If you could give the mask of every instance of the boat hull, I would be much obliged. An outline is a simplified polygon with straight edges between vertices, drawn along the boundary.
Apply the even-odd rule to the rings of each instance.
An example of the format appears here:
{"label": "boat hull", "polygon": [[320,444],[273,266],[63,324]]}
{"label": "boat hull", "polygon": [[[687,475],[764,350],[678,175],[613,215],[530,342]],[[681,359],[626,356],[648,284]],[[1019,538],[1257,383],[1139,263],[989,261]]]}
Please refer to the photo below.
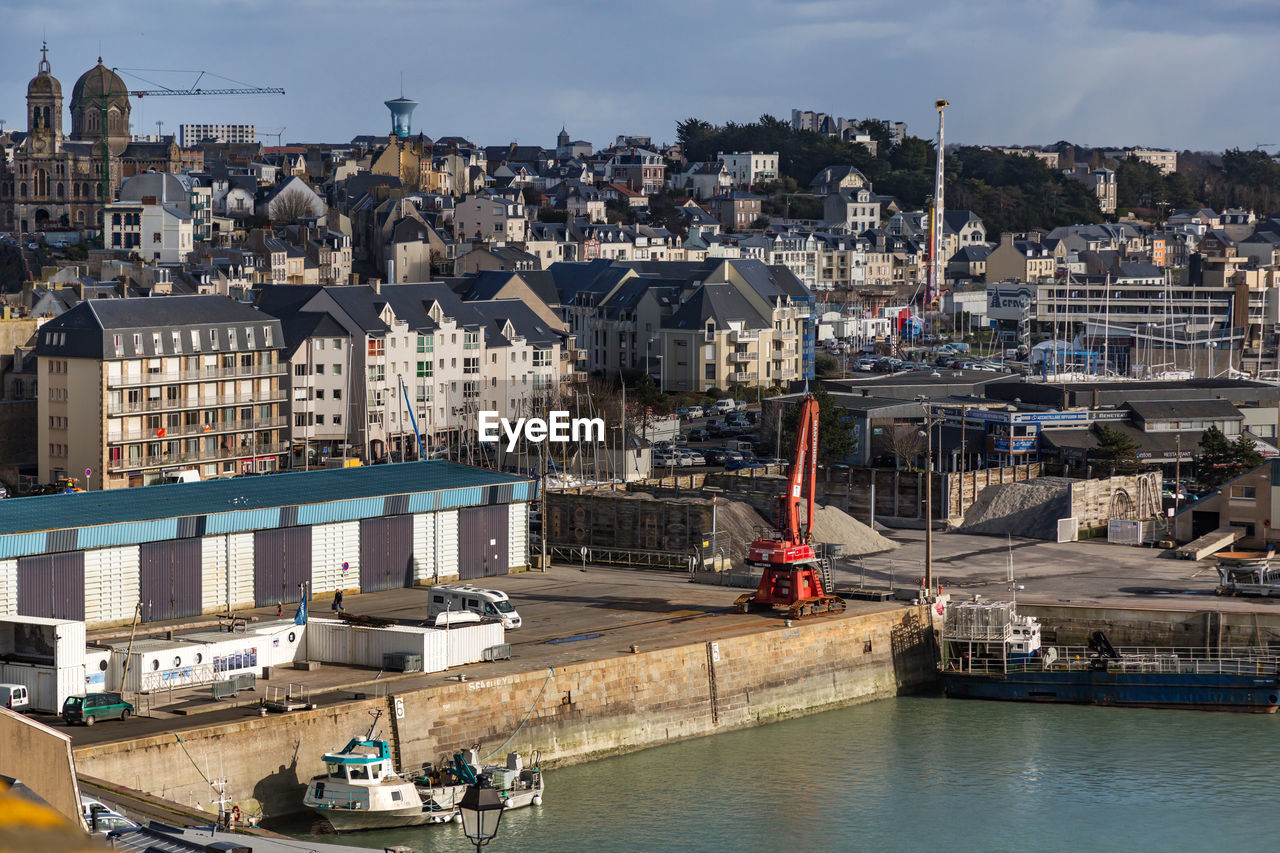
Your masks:
{"label": "boat hull", "polygon": [[1033,671],[1002,673],[943,671],[942,676],[943,689],[947,697],[1012,701],[1265,713],[1275,713],[1280,702],[1280,688],[1275,677],[1217,673],[1153,673],[1082,671]]}
{"label": "boat hull", "polygon": [[373,811],[332,808],[311,808],[314,812],[322,817],[338,832],[389,828],[422,825],[441,821],[437,814],[424,811],[421,805],[414,807],[406,807],[402,809]]}

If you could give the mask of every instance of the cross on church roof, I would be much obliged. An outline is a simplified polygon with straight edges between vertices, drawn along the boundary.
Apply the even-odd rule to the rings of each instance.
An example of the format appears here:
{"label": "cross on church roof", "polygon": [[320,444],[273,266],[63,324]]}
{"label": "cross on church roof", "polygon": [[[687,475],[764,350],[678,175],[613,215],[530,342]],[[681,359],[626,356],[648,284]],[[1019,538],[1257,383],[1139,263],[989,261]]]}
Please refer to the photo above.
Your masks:
{"label": "cross on church roof", "polygon": [[41,47],[42,58],[39,67],[39,71],[43,73],[48,73],[51,69],[50,64],[47,59],[47,41],[42,43],[42,49]]}

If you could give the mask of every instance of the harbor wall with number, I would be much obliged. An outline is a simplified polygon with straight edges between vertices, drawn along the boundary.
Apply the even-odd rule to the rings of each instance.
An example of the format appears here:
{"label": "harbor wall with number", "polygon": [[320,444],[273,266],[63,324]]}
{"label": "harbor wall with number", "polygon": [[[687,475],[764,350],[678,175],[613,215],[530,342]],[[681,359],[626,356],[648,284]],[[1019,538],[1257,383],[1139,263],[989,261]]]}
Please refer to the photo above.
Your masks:
{"label": "harbor wall with number", "polygon": [[663,649],[644,650],[558,668],[481,677],[484,668],[472,668],[469,681],[445,681],[428,688],[386,695],[277,716],[260,717],[183,731],[180,740],[172,733],[77,748],[77,771],[207,810],[213,793],[201,774],[205,770],[229,782],[229,795],[249,811],[259,804],[268,816],[299,811],[307,780],[323,771],[321,756],[367,730],[373,710],[385,711],[380,729],[390,741],[398,766],[411,770],[478,743],[481,755],[539,751],[546,768],[892,696],[934,681],[934,642],[927,609],[911,606],[835,619],[813,620]]}

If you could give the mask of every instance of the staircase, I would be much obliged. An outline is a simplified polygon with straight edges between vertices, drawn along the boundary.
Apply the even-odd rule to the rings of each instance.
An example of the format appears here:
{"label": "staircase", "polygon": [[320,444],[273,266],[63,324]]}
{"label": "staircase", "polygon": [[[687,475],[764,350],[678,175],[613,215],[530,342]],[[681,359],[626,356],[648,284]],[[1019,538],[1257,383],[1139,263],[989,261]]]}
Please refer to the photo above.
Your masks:
{"label": "staircase", "polygon": [[830,558],[823,557],[818,562],[818,571],[822,586],[825,595],[834,595],[834,581]]}

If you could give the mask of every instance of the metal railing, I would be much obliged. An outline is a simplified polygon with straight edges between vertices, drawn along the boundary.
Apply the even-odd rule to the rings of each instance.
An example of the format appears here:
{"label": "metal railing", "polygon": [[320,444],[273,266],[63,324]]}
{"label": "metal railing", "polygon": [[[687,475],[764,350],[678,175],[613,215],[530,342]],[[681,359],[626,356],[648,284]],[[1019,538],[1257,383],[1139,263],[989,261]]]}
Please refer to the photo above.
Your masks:
{"label": "metal railing", "polygon": [[229,432],[238,432],[287,426],[287,418],[283,416],[219,422],[206,425],[202,424],[171,426],[163,427],[166,433],[163,437],[155,435],[155,430],[125,430],[119,439],[114,438],[108,439],[113,443],[120,441],[155,441],[195,435],[213,435]]}
{"label": "metal railing", "polygon": [[286,396],[283,388],[278,388],[265,395],[259,393],[216,395],[202,395],[199,400],[189,401],[185,398],[173,399],[152,399],[135,402],[124,401],[107,405],[107,415],[135,414],[176,409],[198,409],[203,407],[278,402],[284,401]]}
{"label": "metal railing", "polygon": [[[1102,658],[1108,673],[1218,674],[1280,676],[1280,656],[1270,649],[1238,648],[1223,649],[1220,654],[1200,648],[1129,648],[1118,650],[1120,659]],[[949,671],[988,673],[1034,672],[1071,672],[1101,670],[1096,654],[1087,647],[1054,647],[1056,654],[1051,662],[1044,647],[1036,657],[1011,659],[977,654],[966,654],[967,642],[944,639],[944,649],[949,651],[942,666]]]}
{"label": "metal railing", "polygon": [[237,448],[220,448],[214,452],[184,452],[134,457],[125,456],[109,463],[110,470],[115,471],[130,469],[155,468],[166,467],[181,463],[231,461],[242,458],[273,456],[285,453],[289,448],[289,443],[270,443],[268,444],[247,445]]}
{"label": "metal railing", "polygon": [[111,384],[115,387],[137,386],[171,382],[181,382],[243,377],[285,375],[287,365],[284,361],[268,364],[238,365],[230,367],[205,367],[195,370],[163,371],[149,372],[137,377],[122,376],[117,380],[113,380]]}

